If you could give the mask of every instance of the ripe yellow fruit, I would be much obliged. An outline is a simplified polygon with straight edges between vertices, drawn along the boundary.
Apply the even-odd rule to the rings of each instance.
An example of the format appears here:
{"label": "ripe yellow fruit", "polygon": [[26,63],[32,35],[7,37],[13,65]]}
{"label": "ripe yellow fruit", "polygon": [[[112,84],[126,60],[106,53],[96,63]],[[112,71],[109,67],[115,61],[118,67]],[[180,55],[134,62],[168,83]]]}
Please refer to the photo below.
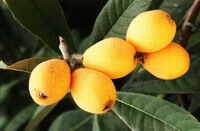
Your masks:
{"label": "ripe yellow fruit", "polygon": [[102,73],[91,69],[83,68],[79,68],[72,73],[72,80],[71,85],[70,87],[72,96],[76,104],[82,109],[88,112],[92,113],[101,114],[106,112],[111,109],[114,105],[116,100],[116,90],[114,85],[111,79],[106,75]]}
{"label": "ripe yellow fruit", "polygon": [[107,38],[97,43],[86,50],[83,55],[83,63],[84,67],[96,70],[104,73],[110,77],[111,79],[115,79],[120,78],[125,76],[135,69],[137,62],[135,58],[134,57],[136,53],[136,52],[133,46],[124,40],[119,38]]}
{"label": "ripe yellow fruit", "polygon": [[71,79],[70,67],[69,67],[67,63],[62,60],[56,59],[52,59],[43,62],[36,66],[32,72],[29,81],[29,91],[32,98],[37,104],[42,105],[49,105],[57,102],[63,98],[66,94],[68,91],[70,85]]}
{"label": "ripe yellow fruit", "polygon": [[172,42],[166,47],[156,52],[146,54],[146,58],[144,58],[144,62],[143,64],[144,68],[150,72],[150,73],[159,78],[168,80],[177,78],[183,75],[188,71],[190,64],[190,58],[188,53],[183,47],[176,43]]}
{"label": "ripe yellow fruit", "polygon": [[129,26],[127,31],[126,40],[132,44],[135,48],[137,52],[154,52],[159,50],[167,46],[173,39],[175,35],[176,31],[176,24],[169,14],[161,10],[154,10],[150,11],[147,11],[140,14],[136,17],[133,20]]}

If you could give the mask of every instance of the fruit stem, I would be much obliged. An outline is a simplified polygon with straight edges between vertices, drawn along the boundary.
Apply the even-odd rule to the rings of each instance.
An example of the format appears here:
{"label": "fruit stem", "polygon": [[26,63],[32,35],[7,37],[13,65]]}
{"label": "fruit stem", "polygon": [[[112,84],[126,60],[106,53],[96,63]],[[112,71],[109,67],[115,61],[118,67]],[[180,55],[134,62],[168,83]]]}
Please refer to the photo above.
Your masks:
{"label": "fruit stem", "polygon": [[74,71],[76,69],[81,67],[82,65],[82,59],[83,59],[81,54],[78,54],[72,51],[69,46],[65,39],[63,37],[59,36],[59,39],[60,43],[59,48],[62,54],[63,59],[68,63],[72,71]]}
{"label": "fruit stem", "polygon": [[68,62],[71,55],[71,50],[70,52],[69,46],[65,39],[63,37],[59,36],[59,39],[60,43],[59,48],[65,61],[67,61]]}
{"label": "fruit stem", "polygon": [[[195,0],[189,10],[183,25],[181,31],[181,32],[178,39],[178,43],[184,47],[184,48],[186,47],[190,36],[192,31],[192,26],[190,25],[193,25],[195,21],[197,16],[198,16],[200,9],[200,0]],[[188,24],[189,23],[191,24]]]}
{"label": "fruit stem", "polygon": [[70,58],[69,64],[71,68],[72,73],[74,70],[79,68],[82,67],[82,62],[83,58],[81,54],[72,54]]}
{"label": "fruit stem", "polygon": [[[189,38],[192,32],[192,26],[190,25],[193,25],[195,21],[197,16],[198,16],[200,9],[200,0],[195,0],[189,10],[183,25],[181,29],[181,31],[178,39],[178,43],[184,47],[185,48],[186,48]],[[187,110],[189,105],[189,100],[188,102],[187,95],[185,94],[176,94],[178,100],[180,104],[183,108]],[[191,24],[188,24],[189,23]]]}

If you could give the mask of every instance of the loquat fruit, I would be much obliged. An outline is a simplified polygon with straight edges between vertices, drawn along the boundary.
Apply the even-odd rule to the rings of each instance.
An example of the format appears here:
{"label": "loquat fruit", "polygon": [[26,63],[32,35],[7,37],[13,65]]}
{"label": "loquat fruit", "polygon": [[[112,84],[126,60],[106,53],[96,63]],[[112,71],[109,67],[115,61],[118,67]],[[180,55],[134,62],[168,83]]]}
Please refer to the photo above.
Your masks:
{"label": "loquat fruit", "polygon": [[136,52],[133,46],[124,40],[119,38],[108,38],[98,42],[97,43],[86,50],[83,55],[83,63],[84,67],[96,70],[104,73],[110,77],[111,79],[115,79],[120,78],[125,76],[134,70],[137,64],[137,62],[135,58],[134,57],[136,53]]}
{"label": "loquat fruit", "polygon": [[152,11],[147,11],[140,14],[132,20],[132,21],[128,28],[126,36],[126,40],[132,44],[138,53],[139,52],[154,52],[159,50],[167,46],[173,39],[175,35],[176,31],[176,24],[175,22],[169,14],[164,11],[160,10],[150,10]]}
{"label": "loquat fruit", "polygon": [[146,53],[146,57],[144,59],[143,67],[152,74],[157,77],[161,79],[167,79],[165,80],[175,79],[183,75],[188,71],[190,64],[190,58],[188,53],[183,47],[176,43],[172,42],[166,47],[158,51],[150,53]]}
{"label": "loquat fruit", "polygon": [[116,90],[114,85],[111,79],[106,75],[98,71],[90,69],[84,68],[79,68],[72,73],[72,80],[70,88],[72,96],[76,104],[82,109],[88,112],[92,113],[101,114],[106,112],[111,109],[114,105],[116,100]]}
{"label": "loquat fruit", "polygon": [[70,85],[71,79],[70,68],[66,62],[62,60],[56,59],[50,59],[52,60],[48,60],[41,63],[35,67],[30,76],[29,83],[29,91],[32,98],[37,104],[42,105],[49,105],[57,102],[63,98],[66,94],[68,91]]}

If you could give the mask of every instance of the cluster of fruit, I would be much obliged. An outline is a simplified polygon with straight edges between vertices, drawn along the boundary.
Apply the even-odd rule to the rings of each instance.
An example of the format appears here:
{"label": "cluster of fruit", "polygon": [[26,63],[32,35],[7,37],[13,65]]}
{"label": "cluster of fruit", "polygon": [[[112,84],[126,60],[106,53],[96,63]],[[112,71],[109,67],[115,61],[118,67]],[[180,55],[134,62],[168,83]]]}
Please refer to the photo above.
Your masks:
{"label": "cluster of fruit", "polygon": [[190,64],[190,58],[188,52],[182,47],[178,44],[173,42],[172,41],[176,33],[176,24],[175,22],[169,14],[161,10],[155,10],[151,11],[148,11],[143,13],[139,15],[133,20],[128,29],[126,38],[128,42],[132,44],[136,50],[137,52],[141,52],[144,53],[144,57],[141,62],[144,68],[148,71],[153,75],[161,79],[165,79],[168,80],[177,78],[183,75],[188,71]]}
{"label": "cluster of fruit", "polygon": [[56,103],[64,97],[70,88],[72,96],[77,105],[82,109],[88,112],[92,113],[96,113],[98,114],[106,112],[114,106],[116,99],[116,90],[114,85],[112,81],[108,76],[101,72],[90,69],[85,68],[81,68],[77,69],[71,74],[70,68],[66,62],[62,60],[58,59],[52,59],[43,62],[36,66],[32,72],[29,81],[29,89],[31,96],[36,103],[40,105],[48,105]]}
{"label": "cluster of fruit", "polygon": [[[125,76],[134,70],[138,62],[141,62],[145,69],[147,70],[155,76],[164,79],[174,79],[181,76],[186,73],[189,68],[190,62],[189,56],[186,50],[179,45],[173,42],[171,42],[176,32],[176,25],[170,15],[163,11],[159,10],[155,10],[142,13],[133,20],[130,25],[127,32],[126,41],[119,38],[107,38],[95,44],[84,52],[82,64],[85,67],[77,69],[71,74],[70,68],[65,61],[57,59],[48,60],[40,64],[32,71],[29,83],[29,90],[32,97],[35,102],[41,105],[49,105],[57,102],[64,97],[70,88],[73,99],[80,108],[88,112],[100,114],[106,112],[114,106],[116,99],[116,89],[111,79],[117,79]],[[137,57],[137,52],[142,53],[142,57]]]}
{"label": "cluster of fruit", "polygon": [[[122,39],[118,38],[108,38],[101,41],[97,43],[85,51],[83,55],[83,63],[84,67],[100,71],[108,75],[111,79],[115,79],[120,78],[128,74],[133,71],[139,61],[143,66],[143,67],[153,75],[161,79],[167,79],[165,80],[175,79],[183,75],[188,71],[190,64],[190,58],[188,53],[183,47],[176,43],[172,41],[176,33],[176,23],[169,14],[161,10],[153,10],[151,11],[147,11],[140,14],[132,21],[128,28],[126,36],[126,41]],[[140,53],[140,58],[136,53]]]}

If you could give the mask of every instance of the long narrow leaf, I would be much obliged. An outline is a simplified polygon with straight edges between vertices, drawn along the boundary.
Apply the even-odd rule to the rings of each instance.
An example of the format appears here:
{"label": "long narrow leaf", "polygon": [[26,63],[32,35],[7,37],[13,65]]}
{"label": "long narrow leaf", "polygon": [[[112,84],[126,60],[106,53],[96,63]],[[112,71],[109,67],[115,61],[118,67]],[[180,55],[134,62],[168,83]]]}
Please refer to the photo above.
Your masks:
{"label": "long narrow leaf", "polygon": [[49,106],[40,106],[37,108],[35,113],[33,117],[27,126],[26,125],[25,131],[31,131],[45,118],[54,108],[57,104],[57,103]]}
{"label": "long narrow leaf", "polygon": [[4,130],[7,131],[15,131],[21,126],[29,119],[36,108],[38,106],[34,105],[31,105],[29,106],[17,114],[7,125]]}
{"label": "long narrow leaf", "polygon": [[173,104],[161,99],[154,97],[146,95],[131,93],[127,93],[119,92],[118,95],[117,103],[113,109],[116,114],[133,130],[147,131],[200,131],[200,123],[191,115],[186,111],[176,105]]}
{"label": "long narrow leaf", "polygon": [[79,110],[74,110],[76,111],[70,111],[63,113],[59,116],[55,120],[51,126],[50,125],[49,131],[63,131],[67,130],[76,131],[74,130],[83,131],[88,131],[92,130],[92,121],[93,115]]}
{"label": "long narrow leaf", "polygon": [[96,131],[100,131],[99,123],[98,119],[98,115],[96,114],[95,113],[93,120],[93,129],[91,130]]}
{"label": "long narrow leaf", "polygon": [[31,33],[35,35],[40,39],[51,49],[59,54],[59,50],[58,45],[59,47],[59,41],[58,36],[60,36],[64,37],[73,49],[74,49],[73,43],[70,31],[65,18],[62,10],[57,0],[50,0],[52,1],[46,0],[6,0],[8,7],[18,22]]}
{"label": "long narrow leaf", "polygon": [[14,80],[8,83],[0,85],[0,103],[4,101],[4,99],[8,96],[9,92],[13,86],[14,86],[23,80],[21,79],[18,79]]}
{"label": "long narrow leaf", "polygon": [[51,58],[39,57],[37,58],[31,58],[22,60],[10,65],[6,65],[3,61],[0,61],[0,69],[10,70],[19,71],[30,73],[31,73],[31,72],[36,66],[42,62],[50,59]]}

